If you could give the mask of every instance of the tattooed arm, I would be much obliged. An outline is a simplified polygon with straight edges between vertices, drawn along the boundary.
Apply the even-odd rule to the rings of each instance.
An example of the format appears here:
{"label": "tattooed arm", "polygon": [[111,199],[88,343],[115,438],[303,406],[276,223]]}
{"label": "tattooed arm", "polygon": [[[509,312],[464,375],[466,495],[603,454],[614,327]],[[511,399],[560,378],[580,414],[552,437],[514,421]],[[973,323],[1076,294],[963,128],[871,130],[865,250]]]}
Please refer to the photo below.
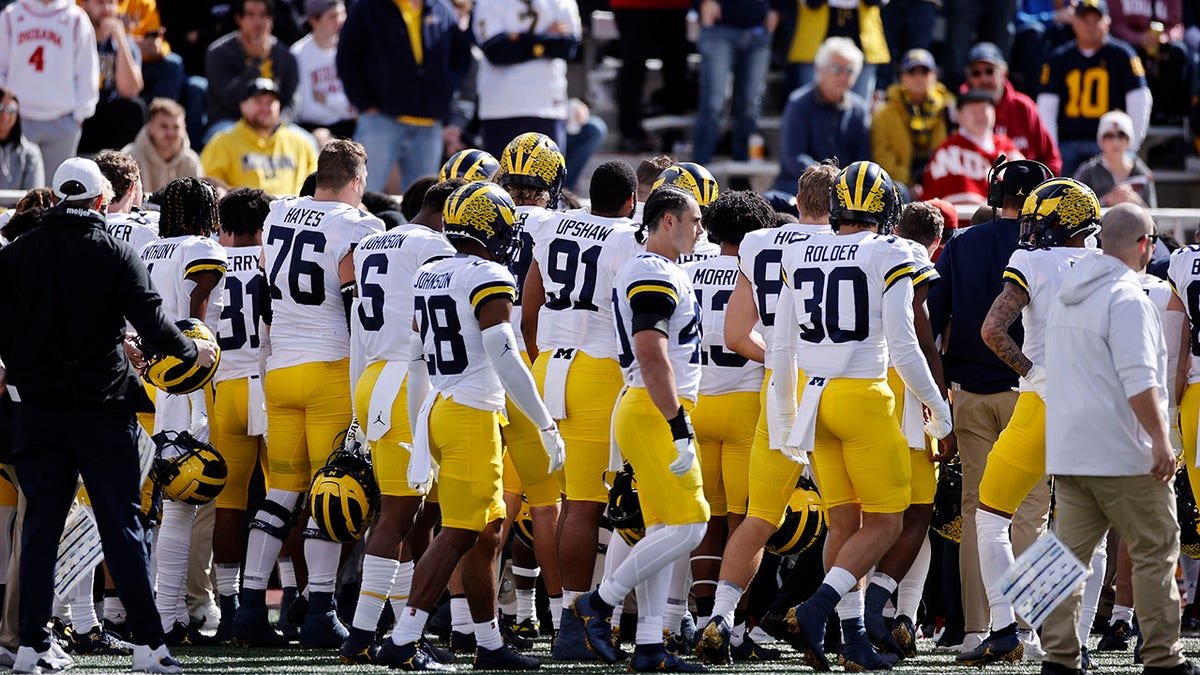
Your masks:
{"label": "tattooed arm", "polygon": [[981,330],[981,338],[997,356],[1021,376],[1028,374],[1033,364],[1023,353],[1020,347],[1009,335],[1008,330],[1020,315],[1022,308],[1030,302],[1029,294],[1016,283],[1009,282],[1004,284],[1003,290],[993,303],[983,323]]}

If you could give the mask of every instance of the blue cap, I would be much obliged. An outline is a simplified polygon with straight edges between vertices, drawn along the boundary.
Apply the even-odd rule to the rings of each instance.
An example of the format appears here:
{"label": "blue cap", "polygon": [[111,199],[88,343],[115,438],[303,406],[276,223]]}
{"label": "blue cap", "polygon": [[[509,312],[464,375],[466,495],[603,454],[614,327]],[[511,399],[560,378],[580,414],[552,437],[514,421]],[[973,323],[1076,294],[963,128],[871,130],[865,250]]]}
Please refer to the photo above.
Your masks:
{"label": "blue cap", "polygon": [[1109,14],[1106,0],[1080,0],[1075,4],[1074,13],[1077,16],[1081,16],[1089,11],[1094,11],[1102,16],[1106,16]]}
{"label": "blue cap", "polygon": [[978,62],[985,62],[997,65],[1005,65],[1007,62],[1002,52],[995,44],[988,42],[981,42],[974,45],[968,52],[966,63],[969,65]]}
{"label": "blue cap", "polygon": [[932,55],[928,50],[918,48],[907,51],[904,55],[901,64],[901,73],[907,73],[918,67],[923,67],[931,71],[936,71],[936,65]]}

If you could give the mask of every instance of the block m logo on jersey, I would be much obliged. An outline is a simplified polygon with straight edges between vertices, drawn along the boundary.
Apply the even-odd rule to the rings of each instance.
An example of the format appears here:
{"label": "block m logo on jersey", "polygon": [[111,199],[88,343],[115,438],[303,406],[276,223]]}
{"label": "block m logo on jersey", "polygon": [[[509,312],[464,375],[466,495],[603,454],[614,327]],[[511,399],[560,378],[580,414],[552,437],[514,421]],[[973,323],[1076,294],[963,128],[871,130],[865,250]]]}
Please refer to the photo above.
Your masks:
{"label": "block m logo on jersey", "polygon": [[575,350],[574,348],[557,348],[551,358],[558,359],[564,359],[569,360],[573,358]]}
{"label": "block m logo on jersey", "polygon": [[826,378],[822,377],[812,377],[809,382],[809,386],[820,387],[825,386],[826,382]]}

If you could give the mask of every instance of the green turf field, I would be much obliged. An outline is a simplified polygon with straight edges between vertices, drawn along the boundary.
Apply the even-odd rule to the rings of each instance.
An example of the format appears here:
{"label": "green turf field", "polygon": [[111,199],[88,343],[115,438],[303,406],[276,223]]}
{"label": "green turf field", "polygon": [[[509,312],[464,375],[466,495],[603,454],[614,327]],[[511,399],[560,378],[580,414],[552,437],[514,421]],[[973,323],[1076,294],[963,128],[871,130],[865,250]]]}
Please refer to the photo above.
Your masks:
{"label": "green turf field", "polygon": [[[217,648],[178,648],[174,652],[189,673],[324,673],[328,672],[381,673],[390,671],[384,667],[340,665],[333,653],[299,650],[267,650],[221,647]],[[961,674],[982,672],[973,668],[955,667],[953,652],[932,651],[932,642],[924,639],[920,644],[921,653],[917,658],[900,662],[893,671],[907,673],[950,673]],[[713,672],[739,673],[744,672],[778,673],[811,672],[793,652],[786,651],[784,660],[760,664],[738,664],[725,668],[713,668]],[[85,673],[127,671],[131,661],[126,657],[80,657],[71,673]],[[1142,668],[1132,664],[1132,652],[1095,653],[1099,673],[1140,673]],[[603,665],[547,661],[541,670],[554,673],[616,673],[625,671],[623,664]],[[1038,673],[1041,667],[1034,662],[1013,665],[989,666],[986,673]],[[1200,639],[1190,638],[1184,641],[1188,653],[1200,653]],[[548,655],[549,641],[543,638],[535,648],[536,655]],[[470,662],[459,666],[460,670],[471,671]],[[834,671],[843,670],[835,666]]]}

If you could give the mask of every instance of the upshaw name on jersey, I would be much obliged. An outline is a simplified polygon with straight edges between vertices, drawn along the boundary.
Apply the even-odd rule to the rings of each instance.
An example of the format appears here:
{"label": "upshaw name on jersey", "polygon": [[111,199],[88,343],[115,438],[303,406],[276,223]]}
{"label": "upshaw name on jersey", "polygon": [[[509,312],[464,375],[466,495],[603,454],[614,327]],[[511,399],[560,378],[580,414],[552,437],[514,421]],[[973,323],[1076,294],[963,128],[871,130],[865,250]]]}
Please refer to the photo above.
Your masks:
{"label": "upshaw name on jersey", "polygon": [[613,227],[610,225],[564,218],[558,225],[556,231],[556,235],[564,235],[601,241],[606,241],[613,232]]}
{"label": "upshaw name on jersey", "polygon": [[274,178],[279,171],[296,171],[296,164],[292,157],[285,155],[271,156],[258,153],[245,153],[240,158],[241,167],[244,172],[262,172],[266,178]]}

